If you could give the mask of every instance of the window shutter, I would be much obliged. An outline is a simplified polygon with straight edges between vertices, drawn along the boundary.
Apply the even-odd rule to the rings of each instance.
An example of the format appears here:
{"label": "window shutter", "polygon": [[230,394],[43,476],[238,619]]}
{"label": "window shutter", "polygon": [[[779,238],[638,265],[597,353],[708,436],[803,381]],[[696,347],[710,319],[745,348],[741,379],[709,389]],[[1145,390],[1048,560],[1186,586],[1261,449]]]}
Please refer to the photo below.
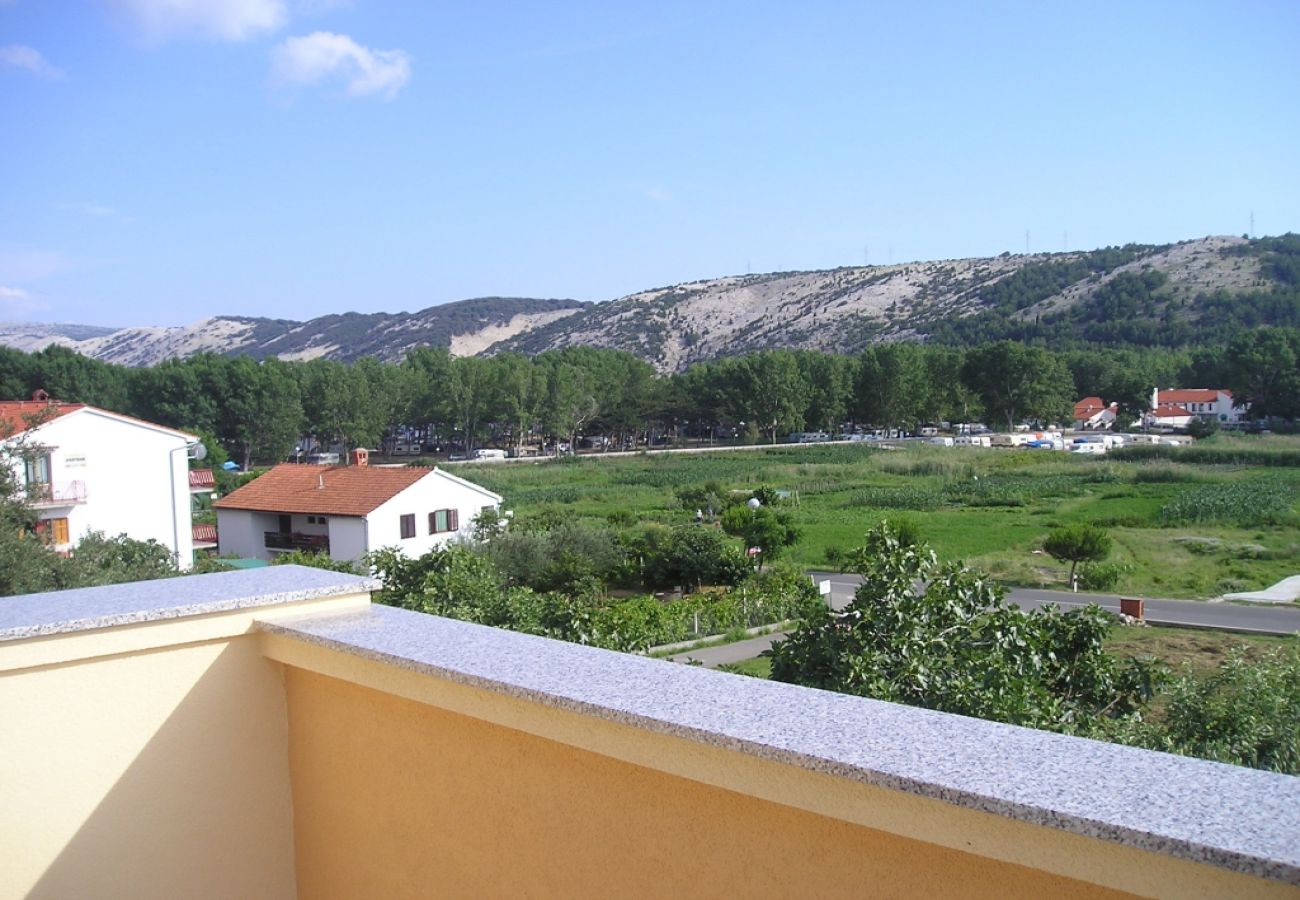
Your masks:
{"label": "window shutter", "polygon": [[448,531],[459,531],[458,513],[458,509],[452,509],[448,511]]}
{"label": "window shutter", "polygon": [[436,512],[430,512],[428,515],[428,534],[434,534],[437,532],[436,519]]}

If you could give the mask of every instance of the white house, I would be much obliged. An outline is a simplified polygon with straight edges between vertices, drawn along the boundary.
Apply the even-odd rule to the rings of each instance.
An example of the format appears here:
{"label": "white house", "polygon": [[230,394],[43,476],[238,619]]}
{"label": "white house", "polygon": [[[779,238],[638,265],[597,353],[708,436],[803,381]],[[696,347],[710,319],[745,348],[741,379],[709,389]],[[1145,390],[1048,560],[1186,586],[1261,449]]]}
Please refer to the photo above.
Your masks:
{"label": "white house", "polygon": [[412,467],[328,466],[289,463],[277,466],[213,504],[217,511],[220,554],[265,559],[296,549],[325,552],[338,561],[358,561],[366,552],[392,546],[408,556],[417,557],[467,531],[475,518],[485,509],[499,510],[501,496],[437,468]]}
{"label": "white house", "polygon": [[112,538],[122,533],[136,540],[154,540],[171,549],[181,569],[191,567],[193,555],[187,451],[198,442],[195,436],[149,422],[83,404],[49,401],[38,392],[38,398],[30,401],[0,401],[0,440],[10,452],[5,454],[28,503],[37,511],[40,529],[54,549],[70,552],[88,532],[99,531]]}
{"label": "white house", "polygon": [[1108,405],[1104,403],[1100,397],[1090,396],[1082,399],[1075,404],[1074,413],[1074,430],[1094,430],[1111,428],[1115,422],[1118,411],[1118,405],[1115,401]]}
{"label": "white house", "polygon": [[[1238,424],[1244,420],[1248,406],[1236,407],[1231,392],[1224,389],[1158,389],[1153,392],[1151,410],[1152,418],[1180,418],[1180,416],[1159,416],[1160,410],[1168,408],[1179,408],[1184,414],[1206,421],[1214,421],[1222,425]],[[1161,421],[1152,424],[1167,424]]]}

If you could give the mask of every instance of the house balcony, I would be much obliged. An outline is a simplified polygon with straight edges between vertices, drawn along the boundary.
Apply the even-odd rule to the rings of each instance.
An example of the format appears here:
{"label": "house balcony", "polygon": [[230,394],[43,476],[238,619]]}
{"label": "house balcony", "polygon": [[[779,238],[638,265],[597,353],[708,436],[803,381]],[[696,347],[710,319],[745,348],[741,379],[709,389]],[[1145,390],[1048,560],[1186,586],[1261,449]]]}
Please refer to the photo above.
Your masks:
{"label": "house balcony", "polygon": [[64,508],[80,505],[87,502],[87,489],[84,481],[75,480],[66,482],[31,482],[25,486],[25,495],[27,503],[34,508],[41,509]]}
{"label": "house balcony", "polygon": [[370,604],[370,579],[292,565],[10,598],[0,604],[0,838],[0,896],[80,896],[318,898],[465,896],[1054,897],[1296,897],[1300,886],[1300,779],[792,686],[571,644]]}
{"label": "house balcony", "polygon": [[308,552],[329,554],[330,544],[328,535],[269,531],[264,533],[264,547],[269,550],[280,552],[290,552],[296,550],[300,550]]}

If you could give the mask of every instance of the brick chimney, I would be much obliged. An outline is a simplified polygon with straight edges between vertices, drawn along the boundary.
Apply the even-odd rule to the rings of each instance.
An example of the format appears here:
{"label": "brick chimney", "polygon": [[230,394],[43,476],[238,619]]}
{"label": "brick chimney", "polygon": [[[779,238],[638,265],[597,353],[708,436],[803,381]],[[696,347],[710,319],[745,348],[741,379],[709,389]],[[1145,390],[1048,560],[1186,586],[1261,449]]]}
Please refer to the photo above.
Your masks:
{"label": "brick chimney", "polygon": [[357,448],[352,451],[352,464],[356,466],[363,467],[368,465],[368,457],[369,451],[365,448]]}

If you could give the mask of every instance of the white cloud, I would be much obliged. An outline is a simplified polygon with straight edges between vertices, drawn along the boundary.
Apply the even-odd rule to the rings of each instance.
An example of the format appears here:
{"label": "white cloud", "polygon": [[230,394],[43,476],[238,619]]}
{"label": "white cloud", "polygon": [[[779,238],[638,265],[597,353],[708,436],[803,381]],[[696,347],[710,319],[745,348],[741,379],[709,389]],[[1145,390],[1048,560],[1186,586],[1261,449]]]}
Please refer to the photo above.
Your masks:
{"label": "white cloud", "polygon": [[0,285],[0,310],[6,315],[24,315],[30,312],[47,308],[45,304],[39,301],[28,292],[20,288],[10,287]]}
{"label": "white cloud", "polygon": [[275,31],[287,22],[288,17],[285,0],[111,0],[146,40],[152,43],[160,43],[174,37],[195,37],[231,41],[243,41],[262,33]]}
{"label": "white cloud", "polygon": [[272,74],[277,83],[292,85],[309,85],[328,80],[340,80],[345,84],[347,94],[355,96],[379,94],[391,100],[410,78],[410,57],[402,50],[378,51],[359,45],[350,36],[319,31],[306,36],[289,38],[272,50]]}
{"label": "white cloud", "polygon": [[67,76],[62,70],[50,64],[37,49],[16,43],[0,47],[0,65],[3,65],[26,70],[39,77],[51,80],[62,80]]}

